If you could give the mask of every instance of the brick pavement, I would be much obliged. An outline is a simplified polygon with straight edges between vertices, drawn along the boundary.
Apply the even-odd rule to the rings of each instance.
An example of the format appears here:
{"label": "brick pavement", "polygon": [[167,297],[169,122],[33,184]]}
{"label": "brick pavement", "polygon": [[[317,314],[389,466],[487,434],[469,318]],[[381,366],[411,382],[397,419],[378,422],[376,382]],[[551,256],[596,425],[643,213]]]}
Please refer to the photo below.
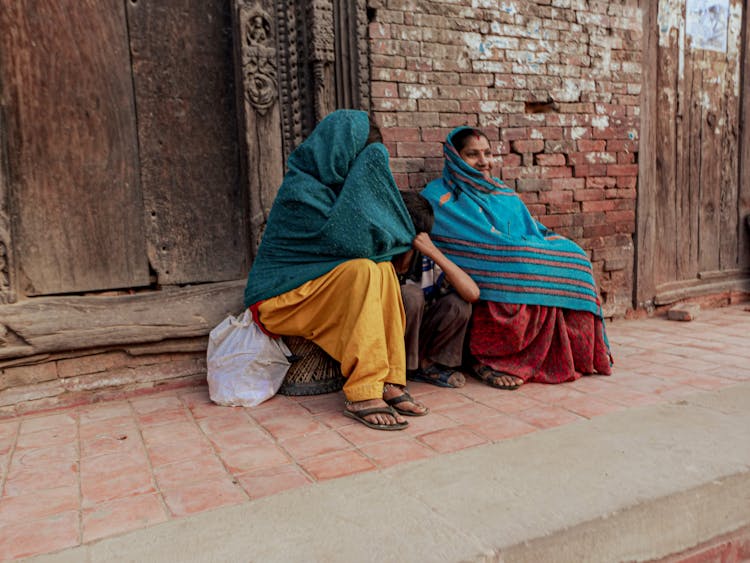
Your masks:
{"label": "brick pavement", "polygon": [[341,415],[341,394],[295,398],[279,396],[252,410],[211,405],[205,387],[173,390],[150,395],[36,414],[0,422],[0,559],[10,559],[51,552],[226,505],[244,503],[291,488],[458,451],[641,405],[672,402],[697,392],[722,388],[750,379],[750,313],[743,304],[702,312],[697,320],[685,324],[659,318],[610,322],[608,331],[615,358],[614,374],[609,377],[585,377],[573,383],[552,386],[529,384],[514,392],[494,390],[472,379],[460,390],[442,389],[423,384],[411,384],[412,392],[431,407],[432,413],[425,418],[411,418],[407,431],[390,433],[371,430]]}

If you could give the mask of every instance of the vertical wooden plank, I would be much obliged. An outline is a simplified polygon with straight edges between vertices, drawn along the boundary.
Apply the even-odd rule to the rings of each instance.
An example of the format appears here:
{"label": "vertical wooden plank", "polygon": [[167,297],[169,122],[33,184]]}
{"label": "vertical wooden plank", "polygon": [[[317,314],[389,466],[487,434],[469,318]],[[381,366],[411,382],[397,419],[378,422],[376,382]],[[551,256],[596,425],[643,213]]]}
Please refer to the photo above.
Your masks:
{"label": "vertical wooden plank", "polygon": [[722,192],[721,178],[722,140],[725,128],[723,109],[723,103],[725,83],[726,60],[711,51],[701,51],[701,72],[703,76],[701,98],[702,120],[699,132],[701,148],[700,166],[691,170],[691,174],[696,174],[700,182],[699,217],[699,272],[715,272],[719,271],[720,215]]}
{"label": "vertical wooden plank", "polygon": [[655,202],[657,189],[656,155],[656,126],[658,113],[657,102],[657,65],[658,31],[657,24],[658,4],[650,0],[639,0],[639,7],[642,11],[643,17],[642,83],[640,104],[641,114],[638,190],[637,195],[637,234],[635,243],[636,269],[634,282],[635,286],[636,306],[644,306],[655,296],[655,282],[653,268],[653,252],[657,234],[657,229],[655,216],[656,208]]}
{"label": "vertical wooden plank", "polygon": [[741,30],[741,76],[739,80],[741,87],[740,110],[741,114],[739,160],[738,200],[739,238],[739,267],[745,271],[750,270],[750,15],[748,11],[747,2],[745,2]]}
{"label": "vertical wooden plank", "polygon": [[683,98],[683,123],[681,141],[685,149],[680,164],[681,179],[680,184],[680,221],[677,235],[678,270],[673,281],[696,279],[699,271],[700,196],[701,184],[701,171],[703,156],[702,130],[704,117],[703,98],[703,52],[685,48],[685,53]]}
{"label": "vertical wooden plank", "polygon": [[[651,262],[654,271],[653,275],[656,285],[676,279],[677,265],[677,238],[674,234],[679,229],[676,218],[677,208],[677,188],[676,179],[678,162],[682,160],[680,143],[677,134],[677,123],[679,99],[683,83],[680,60],[682,46],[680,28],[671,26],[667,31],[660,30],[657,58],[657,75],[656,79],[658,111],[656,121],[656,175],[654,188],[656,192],[654,201],[656,226],[658,233],[655,239],[652,257],[659,257]],[[660,10],[682,10],[671,2],[661,2],[659,6],[659,19],[665,16]],[[668,18],[675,18],[675,13],[669,13]]]}
{"label": "vertical wooden plank", "polygon": [[121,0],[62,0],[58,2],[37,2],[30,0],[2,0],[0,8],[0,82],[3,92],[2,104],[7,120],[11,201],[20,293],[34,295],[138,286],[149,284],[145,249],[132,90],[124,8]]}
{"label": "vertical wooden plank", "polygon": [[736,270],[739,266],[739,230],[741,226],[738,215],[739,205],[739,179],[738,174],[739,164],[740,87],[741,82],[742,22],[743,0],[732,0],[728,26],[726,62],[727,66],[725,75],[726,85],[723,98],[724,111],[722,116],[724,124],[720,149],[721,159],[721,196],[719,222],[719,267],[721,271]]}
{"label": "vertical wooden plank", "polygon": [[[161,284],[178,284],[238,279],[248,275],[247,193],[241,189],[237,129],[230,7],[228,0],[165,0],[153,2],[127,0],[127,8],[138,120],[142,180],[149,261]],[[262,146],[266,140],[261,138],[256,141]]]}

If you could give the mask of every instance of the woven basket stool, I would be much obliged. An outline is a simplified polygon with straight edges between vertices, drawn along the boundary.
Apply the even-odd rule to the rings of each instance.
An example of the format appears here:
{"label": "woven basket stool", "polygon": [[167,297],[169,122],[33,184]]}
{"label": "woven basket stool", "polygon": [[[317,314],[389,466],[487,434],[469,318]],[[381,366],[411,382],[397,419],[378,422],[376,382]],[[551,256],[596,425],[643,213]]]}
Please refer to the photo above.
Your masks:
{"label": "woven basket stool", "polygon": [[313,395],[336,392],[342,389],[345,379],[341,373],[340,364],[331,357],[313,342],[301,337],[284,336],[283,339],[295,358],[292,362],[283,381],[278,393],[292,396]]}

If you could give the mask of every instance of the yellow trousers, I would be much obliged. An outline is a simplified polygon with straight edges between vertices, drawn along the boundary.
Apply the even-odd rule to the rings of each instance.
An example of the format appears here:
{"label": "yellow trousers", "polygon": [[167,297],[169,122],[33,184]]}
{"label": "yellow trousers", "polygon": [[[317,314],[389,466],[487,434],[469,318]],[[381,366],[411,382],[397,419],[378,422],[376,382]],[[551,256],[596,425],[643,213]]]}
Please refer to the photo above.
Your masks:
{"label": "yellow trousers", "polygon": [[376,263],[367,259],[355,259],[343,263],[325,275],[305,283],[298,288],[262,302],[258,310],[261,321],[269,331],[281,335],[300,336],[313,341],[341,364],[342,373],[347,379],[343,389],[347,399],[353,401],[382,398],[384,382],[405,385],[405,350],[404,337],[405,317],[398,279],[391,262]]}

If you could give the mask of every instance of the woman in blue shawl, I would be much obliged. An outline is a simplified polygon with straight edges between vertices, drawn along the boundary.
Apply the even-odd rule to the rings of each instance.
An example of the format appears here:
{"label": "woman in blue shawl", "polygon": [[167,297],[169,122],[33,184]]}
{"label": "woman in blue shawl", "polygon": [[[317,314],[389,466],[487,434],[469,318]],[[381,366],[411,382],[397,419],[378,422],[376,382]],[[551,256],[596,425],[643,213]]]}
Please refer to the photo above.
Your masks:
{"label": "woman in blue shawl", "polygon": [[583,374],[611,374],[611,361],[591,265],[585,252],[573,242],[556,234],[534,219],[519,196],[491,174],[493,161],[489,138],[479,130],[460,126],[449,134],[444,147],[445,163],[442,178],[431,181],[422,193],[433,205],[436,214],[432,238],[445,254],[474,278],[480,288],[480,302],[475,304],[469,335],[469,348],[472,358],[472,373],[488,385],[509,390],[516,389],[525,382],[559,383],[576,379]]}
{"label": "woman in blue shawl", "polygon": [[288,158],[288,170],[271,210],[265,232],[248,278],[244,299],[259,326],[274,335],[301,336],[314,342],[341,364],[342,373],[347,379],[343,389],[347,400],[344,415],[378,430],[399,430],[408,425],[401,415],[416,416],[427,414],[428,410],[413,399],[405,389],[404,313],[397,276],[390,259],[409,250],[415,234],[414,227],[390,171],[387,151],[364,111],[338,110],[325,117],[310,135]]}

